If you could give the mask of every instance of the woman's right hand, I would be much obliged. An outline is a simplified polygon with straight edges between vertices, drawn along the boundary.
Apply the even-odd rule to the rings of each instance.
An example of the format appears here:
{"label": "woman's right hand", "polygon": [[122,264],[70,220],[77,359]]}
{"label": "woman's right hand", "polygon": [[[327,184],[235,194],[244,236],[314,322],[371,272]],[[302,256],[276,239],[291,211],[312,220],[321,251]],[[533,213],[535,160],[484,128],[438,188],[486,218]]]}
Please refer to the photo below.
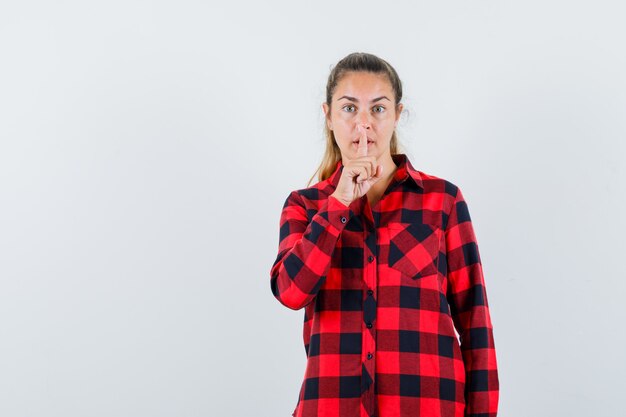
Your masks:
{"label": "woman's right hand", "polygon": [[375,156],[368,156],[367,135],[366,129],[360,125],[356,128],[361,131],[357,151],[357,157],[354,159],[350,159],[344,156],[344,166],[337,186],[335,190],[331,195],[338,199],[347,206],[355,200],[365,195],[376,182],[381,179],[383,171],[383,165],[377,165]]}

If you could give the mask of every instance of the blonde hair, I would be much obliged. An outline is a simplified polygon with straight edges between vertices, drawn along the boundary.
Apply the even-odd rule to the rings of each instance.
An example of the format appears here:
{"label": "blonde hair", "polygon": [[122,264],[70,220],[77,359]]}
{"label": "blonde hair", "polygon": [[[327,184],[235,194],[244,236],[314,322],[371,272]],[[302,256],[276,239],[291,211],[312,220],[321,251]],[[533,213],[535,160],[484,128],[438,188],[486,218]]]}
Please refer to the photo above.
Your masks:
{"label": "blonde hair", "polygon": [[[326,89],[326,102],[329,107],[329,114],[331,106],[332,97],[337,86],[346,73],[362,71],[378,74],[385,74],[389,80],[394,92],[396,107],[402,99],[402,84],[394,68],[386,61],[372,54],[360,52],[356,52],[348,55],[342,59],[332,68],[328,78]],[[327,180],[335,170],[337,164],[341,159],[341,153],[335,139],[333,131],[328,128],[328,124],[324,122],[324,133],[326,140],[326,148],[321,162],[317,170],[309,180],[307,186],[309,186],[317,173],[319,181]],[[401,151],[402,146],[398,140],[396,131],[394,130],[390,143],[390,154],[393,155]]]}

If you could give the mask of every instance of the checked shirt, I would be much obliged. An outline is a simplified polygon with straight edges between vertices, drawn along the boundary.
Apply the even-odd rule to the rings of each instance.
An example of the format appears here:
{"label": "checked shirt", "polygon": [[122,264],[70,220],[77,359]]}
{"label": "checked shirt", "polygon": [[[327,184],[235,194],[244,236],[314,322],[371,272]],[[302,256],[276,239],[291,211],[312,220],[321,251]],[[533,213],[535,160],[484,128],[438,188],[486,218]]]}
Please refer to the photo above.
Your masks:
{"label": "checked shirt", "polygon": [[391,156],[398,167],[382,198],[371,207],[365,195],[347,206],[332,196],[344,168],[341,159],[330,177],[308,188],[292,191],[285,201],[280,218],[278,254],[270,270],[270,287],[275,298],[283,305],[294,310],[304,309],[303,338],[307,360],[302,383],[292,415],[298,417],[497,417],[499,386],[494,339],[481,260],[467,205],[459,187],[449,181],[414,169],[404,153]]}

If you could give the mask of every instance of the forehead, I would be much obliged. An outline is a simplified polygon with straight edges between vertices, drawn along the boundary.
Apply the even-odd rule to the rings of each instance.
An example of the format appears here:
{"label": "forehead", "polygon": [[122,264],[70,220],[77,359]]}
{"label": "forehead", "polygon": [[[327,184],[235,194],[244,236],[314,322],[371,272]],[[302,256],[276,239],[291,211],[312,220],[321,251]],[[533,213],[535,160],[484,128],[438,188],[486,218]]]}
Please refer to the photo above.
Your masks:
{"label": "forehead", "polygon": [[374,97],[382,95],[387,95],[390,99],[393,94],[393,90],[390,82],[386,74],[382,73],[360,72],[351,71],[344,74],[336,86],[333,96],[337,98],[346,95],[368,99]]}

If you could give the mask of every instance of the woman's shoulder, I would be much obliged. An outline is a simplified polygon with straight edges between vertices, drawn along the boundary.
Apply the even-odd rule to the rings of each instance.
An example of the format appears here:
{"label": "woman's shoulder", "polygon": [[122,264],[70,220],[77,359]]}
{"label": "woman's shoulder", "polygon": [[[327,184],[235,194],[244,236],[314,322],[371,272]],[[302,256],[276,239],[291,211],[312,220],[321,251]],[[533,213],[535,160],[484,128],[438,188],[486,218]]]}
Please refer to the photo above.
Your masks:
{"label": "woman's shoulder", "polygon": [[394,155],[394,160],[399,163],[401,167],[405,167],[409,173],[414,179],[414,181],[419,187],[419,193],[428,193],[433,192],[439,194],[443,193],[446,195],[450,195],[453,199],[457,192],[458,185],[447,178],[443,176],[419,169],[414,164],[412,158],[407,154]]}
{"label": "woman's shoulder", "polygon": [[424,171],[415,169],[422,183],[424,193],[428,193],[432,192],[437,193],[443,193],[452,198],[454,198],[457,194],[459,187],[457,183],[452,181],[447,177]]}
{"label": "woman's shoulder", "polygon": [[296,199],[308,206],[315,205],[320,202],[327,199],[329,195],[333,192],[332,186],[330,184],[330,179],[326,179],[317,182],[309,186],[295,189],[291,191],[288,198]]}

